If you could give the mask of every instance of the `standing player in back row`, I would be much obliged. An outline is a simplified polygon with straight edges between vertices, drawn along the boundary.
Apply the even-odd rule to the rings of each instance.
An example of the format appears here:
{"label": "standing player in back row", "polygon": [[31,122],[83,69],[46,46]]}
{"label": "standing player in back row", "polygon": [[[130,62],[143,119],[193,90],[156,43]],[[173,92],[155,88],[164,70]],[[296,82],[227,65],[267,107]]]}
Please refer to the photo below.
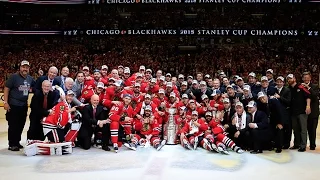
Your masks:
{"label": "standing player in back row", "polygon": [[18,151],[24,147],[20,144],[21,136],[26,120],[28,108],[28,97],[32,87],[35,83],[33,79],[29,74],[30,66],[29,61],[23,60],[20,65],[19,73],[12,74],[6,82],[4,90],[4,108],[7,112],[6,113],[6,119],[8,122],[8,132],[9,150],[14,151]]}

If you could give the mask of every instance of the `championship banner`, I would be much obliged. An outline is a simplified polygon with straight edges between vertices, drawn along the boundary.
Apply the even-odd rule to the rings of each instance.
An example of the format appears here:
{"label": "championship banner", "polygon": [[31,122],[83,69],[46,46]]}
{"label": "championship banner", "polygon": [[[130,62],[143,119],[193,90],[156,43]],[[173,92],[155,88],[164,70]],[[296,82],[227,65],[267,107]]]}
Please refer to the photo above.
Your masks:
{"label": "championship banner", "polygon": [[0,0],[2,2],[20,3],[35,4],[83,4],[87,3],[87,0]]}
{"label": "championship banner", "polygon": [[163,36],[207,36],[211,37],[216,36],[279,36],[296,37],[300,36],[311,37],[319,37],[319,30],[309,30],[287,29],[226,29],[218,28],[216,29],[121,29],[90,29],[84,30],[80,29],[76,29],[57,31],[22,31],[4,30],[0,30],[0,34],[5,35],[52,35],[75,36],[146,36],[146,35],[150,36],[154,35]]}

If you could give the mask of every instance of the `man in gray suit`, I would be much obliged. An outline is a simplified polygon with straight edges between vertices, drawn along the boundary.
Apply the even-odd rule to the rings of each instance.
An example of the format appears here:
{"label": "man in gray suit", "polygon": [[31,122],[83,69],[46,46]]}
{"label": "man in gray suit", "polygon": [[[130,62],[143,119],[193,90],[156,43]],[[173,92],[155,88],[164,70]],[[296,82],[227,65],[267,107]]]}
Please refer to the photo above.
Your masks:
{"label": "man in gray suit", "polygon": [[81,96],[81,93],[84,87],[84,78],[85,76],[83,72],[82,71],[78,71],[80,72],[77,72],[75,81],[72,87],[72,90],[75,94],[77,99],[78,98]]}

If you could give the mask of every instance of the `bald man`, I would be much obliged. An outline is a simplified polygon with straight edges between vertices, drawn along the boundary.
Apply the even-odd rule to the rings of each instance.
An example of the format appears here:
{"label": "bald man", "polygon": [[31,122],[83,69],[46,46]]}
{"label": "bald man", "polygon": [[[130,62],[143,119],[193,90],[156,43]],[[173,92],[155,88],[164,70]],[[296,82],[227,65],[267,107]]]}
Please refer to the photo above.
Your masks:
{"label": "bald man", "polygon": [[83,109],[82,120],[82,125],[79,132],[78,139],[79,146],[86,150],[90,149],[92,144],[91,143],[91,138],[94,133],[97,138],[98,134],[102,134],[102,149],[106,151],[110,151],[110,147],[109,149],[108,144],[110,137],[110,121],[108,118],[109,109],[107,109],[103,106],[99,104],[99,96],[97,95],[93,95],[90,100],[90,104],[85,106]]}
{"label": "bald man", "polygon": [[50,82],[51,86],[55,86],[56,85],[60,86],[61,84],[61,82],[57,79],[56,78],[56,77],[58,73],[58,69],[54,66],[53,66],[49,68],[47,75],[44,75],[37,78],[34,88],[33,87],[34,92],[37,91],[41,91],[42,89],[42,83],[44,80],[48,80]]}
{"label": "bald man", "polygon": [[28,129],[27,135],[27,139],[32,140],[44,140],[43,130],[41,122],[43,118],[48,116],[53,111],[51,110],[57,103],[59,98],[59,94],[57,90],[51,91],[51,84],[49,80],[44,80],[42,83],[42,87],[40,91],[36,91],[33,96],[31,102],[30,109],[31,107],[31,112],[29,116],[30,122],[29,131]]}

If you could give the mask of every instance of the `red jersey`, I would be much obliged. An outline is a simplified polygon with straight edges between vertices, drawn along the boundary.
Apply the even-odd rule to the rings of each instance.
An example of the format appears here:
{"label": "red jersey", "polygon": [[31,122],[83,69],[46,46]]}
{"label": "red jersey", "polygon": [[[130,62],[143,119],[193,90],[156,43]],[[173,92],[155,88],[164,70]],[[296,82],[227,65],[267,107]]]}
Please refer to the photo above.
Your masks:
{"label": "red jersey", "polygon": [[59,102],[58,104],[53,107],[54,114],[53,112],[53,114],[43,118],[43,127],[51,129],[58,128],[62,128],[70,122],[72,121],[71,113],[68,112],[69,108],[69,106],[67,102]]}
{"label": "red jersey", "polygon": [[195,120],[201,125],[198,127],[192,124],[193,120],[191,120],[185,124],[186,125],[182,128],[181,132],[185,134],[189,134],[191,135],[198,136],[202,134],[202,133],[208,129],[208,125],[204,120],[201,119]]}
{"label": "red jersey", "polygon": [[122,90],[118,92],[115,92],[115,86],[111,86],[106,89],[102,103],[103,105],[107,107],[111,107],[112,106],[111,103],[113,101],[121,101],[123,97],[124,94],[129,94],[124,90]]}
{"label": "red jersey", "polygon": [[[159,125],[156,120],[155,121],[153,116],[151,117],[149,117],[151,122],[149,123],[145,123],[143,122],[146,117],[142,117],[144,118],[140,121],[141,125],[141,128],[140,133],[143,135],[150,135],[157,136],[159,135],[161,130],[159,126]],[[154,120],[151,120],[152,119]]]}
{"label": "red jersey", "polygon": [[144,83],[141,87],[141,89],[140,89],[142,93],[151,94],[149,95],[156,94],[158,93],[160,88],[159,87],[158,85],[154,85],[154,87],[152,88],[150,88],[150,85],[146,83]]}
{"label": "red jersey", "polygon": [[121,117],[129,117],[133,118],[134,114],[134,112],[131,106],[130,105],[126,106],[125,107],[124,103],[119,104],[121,105],[116,105],[112,106],[112,107],[109,113],[109,118],[111,121],[115,121],[120,122],[120,123],[124,128],[126,134],[131,134],[131,128],[133,124],[133,121],[128,122],[122,121],[120,121]]}
{"label": "red jersey", "polygon": [[175,115],[174,118],[176,126],[176,130],[177,128],[176,134],[179,134],[180,136],[182,128],[184,127],[186,123],[190,121],[191,120],[186,117],[180,117],[180,115]]}

